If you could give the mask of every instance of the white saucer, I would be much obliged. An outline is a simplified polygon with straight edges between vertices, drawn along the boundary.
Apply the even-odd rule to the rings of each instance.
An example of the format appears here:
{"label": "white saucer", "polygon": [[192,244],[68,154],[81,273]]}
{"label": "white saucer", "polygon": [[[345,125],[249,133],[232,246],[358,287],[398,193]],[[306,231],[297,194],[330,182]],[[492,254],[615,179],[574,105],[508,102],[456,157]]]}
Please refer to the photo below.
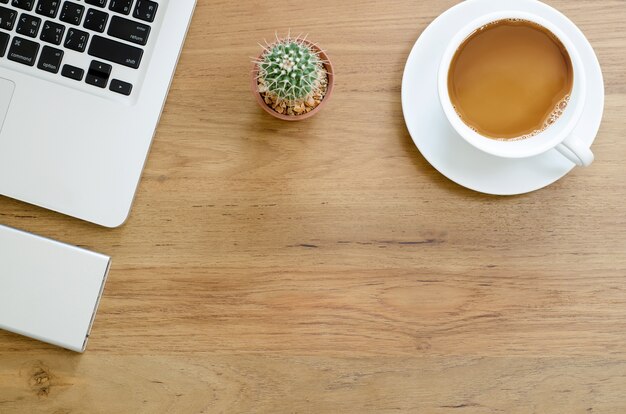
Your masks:
{"label": "white saucer", "polygon": [[574,131],[591,146],[599,129],[604,107],[604,85],[600,65],[590,44],[578,27],[565,16],[550,6],[535,0],[467,0],[449,9],[433,21],[423,32],[413,47],[405,67],[402,85],[402,104],[406,124],[415,144],[429,163],[446,177],[460,185],[479,192],[497,195],[514,195],[538,190],[555,182],[572,170],[575,165],[554,150],[535,157],[523,159],[503,159],[481,152],[461,138],[448,123],[439,101],[437,87],[437,74],[441,58],[449,39],[468,22],[485,14],[503,10],[516,10],[534,13],[558,25],[578,49],[584,64],[588,83],[588,94],[582,118]]}

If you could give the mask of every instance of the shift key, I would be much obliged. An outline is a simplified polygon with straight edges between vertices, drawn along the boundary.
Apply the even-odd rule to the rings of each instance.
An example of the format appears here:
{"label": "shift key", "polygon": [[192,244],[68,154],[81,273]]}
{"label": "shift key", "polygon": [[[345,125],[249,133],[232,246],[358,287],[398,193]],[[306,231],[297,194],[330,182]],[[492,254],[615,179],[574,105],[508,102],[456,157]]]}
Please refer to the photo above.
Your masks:
{"label": "shift key", "polygon": [[142,49],[98,36],[94,34],[88,52],[89,55],[115,63],[130,67],[136,69],[139,67],[143,53]]}

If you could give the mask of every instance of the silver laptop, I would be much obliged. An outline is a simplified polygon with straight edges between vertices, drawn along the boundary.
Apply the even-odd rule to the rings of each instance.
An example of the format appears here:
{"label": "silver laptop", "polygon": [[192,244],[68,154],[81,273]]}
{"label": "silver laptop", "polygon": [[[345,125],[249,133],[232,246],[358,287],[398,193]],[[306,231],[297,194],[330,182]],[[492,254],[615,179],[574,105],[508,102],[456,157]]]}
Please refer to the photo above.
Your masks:
{"label": "silver laptop", "polygon": [[0,194],[108,227],[120,226],[127,218],[195,5],[195,0],[0,0]]}

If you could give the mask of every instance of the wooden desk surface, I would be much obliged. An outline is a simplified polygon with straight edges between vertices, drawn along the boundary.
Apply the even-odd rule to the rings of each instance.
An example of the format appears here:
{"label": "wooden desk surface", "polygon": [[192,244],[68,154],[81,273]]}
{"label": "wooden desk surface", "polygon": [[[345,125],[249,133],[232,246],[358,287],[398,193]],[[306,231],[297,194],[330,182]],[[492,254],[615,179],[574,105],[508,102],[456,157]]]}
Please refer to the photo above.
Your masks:
{"label": "wooden desk surface", "polygon": [[[594,149],[598,160],[590,169],[578,169],[553,186],[532,194],[508,198],[479,195],[449,182],[424,161],[405,130],[400,103],[401,71],[411,47],[425,26],[457,0],[334,1],[296,2],[200,0],[130,220],[120,229],[108,230],[5,198],[0,199],[0,222],[112,255],[114,263],[87,352],[83,356],[0,331],[0,413],[389,413],[626,413],[626,161],[626,4],[625,0],[548,1],[572,18],[589,37],[603,66],[607,95],[604,121]],[[309,122],[290,124],[272,120],[257,107],[249,92],[250,57],[259,52],[257,41],[289,30],[307,32],[329,52],[337,71],[336,94],[323,112]]]}

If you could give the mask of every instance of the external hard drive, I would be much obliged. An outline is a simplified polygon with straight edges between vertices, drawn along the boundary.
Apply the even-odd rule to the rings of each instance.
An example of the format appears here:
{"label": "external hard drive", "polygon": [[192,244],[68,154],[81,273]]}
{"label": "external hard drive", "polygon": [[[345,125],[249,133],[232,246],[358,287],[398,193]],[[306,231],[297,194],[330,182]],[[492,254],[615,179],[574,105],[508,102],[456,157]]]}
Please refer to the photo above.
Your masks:
{"label": "external hard drive", "polygon": [[0,328],[78,352],[84,352],[106,279],[111,259],[106,256],[0,225]]}

